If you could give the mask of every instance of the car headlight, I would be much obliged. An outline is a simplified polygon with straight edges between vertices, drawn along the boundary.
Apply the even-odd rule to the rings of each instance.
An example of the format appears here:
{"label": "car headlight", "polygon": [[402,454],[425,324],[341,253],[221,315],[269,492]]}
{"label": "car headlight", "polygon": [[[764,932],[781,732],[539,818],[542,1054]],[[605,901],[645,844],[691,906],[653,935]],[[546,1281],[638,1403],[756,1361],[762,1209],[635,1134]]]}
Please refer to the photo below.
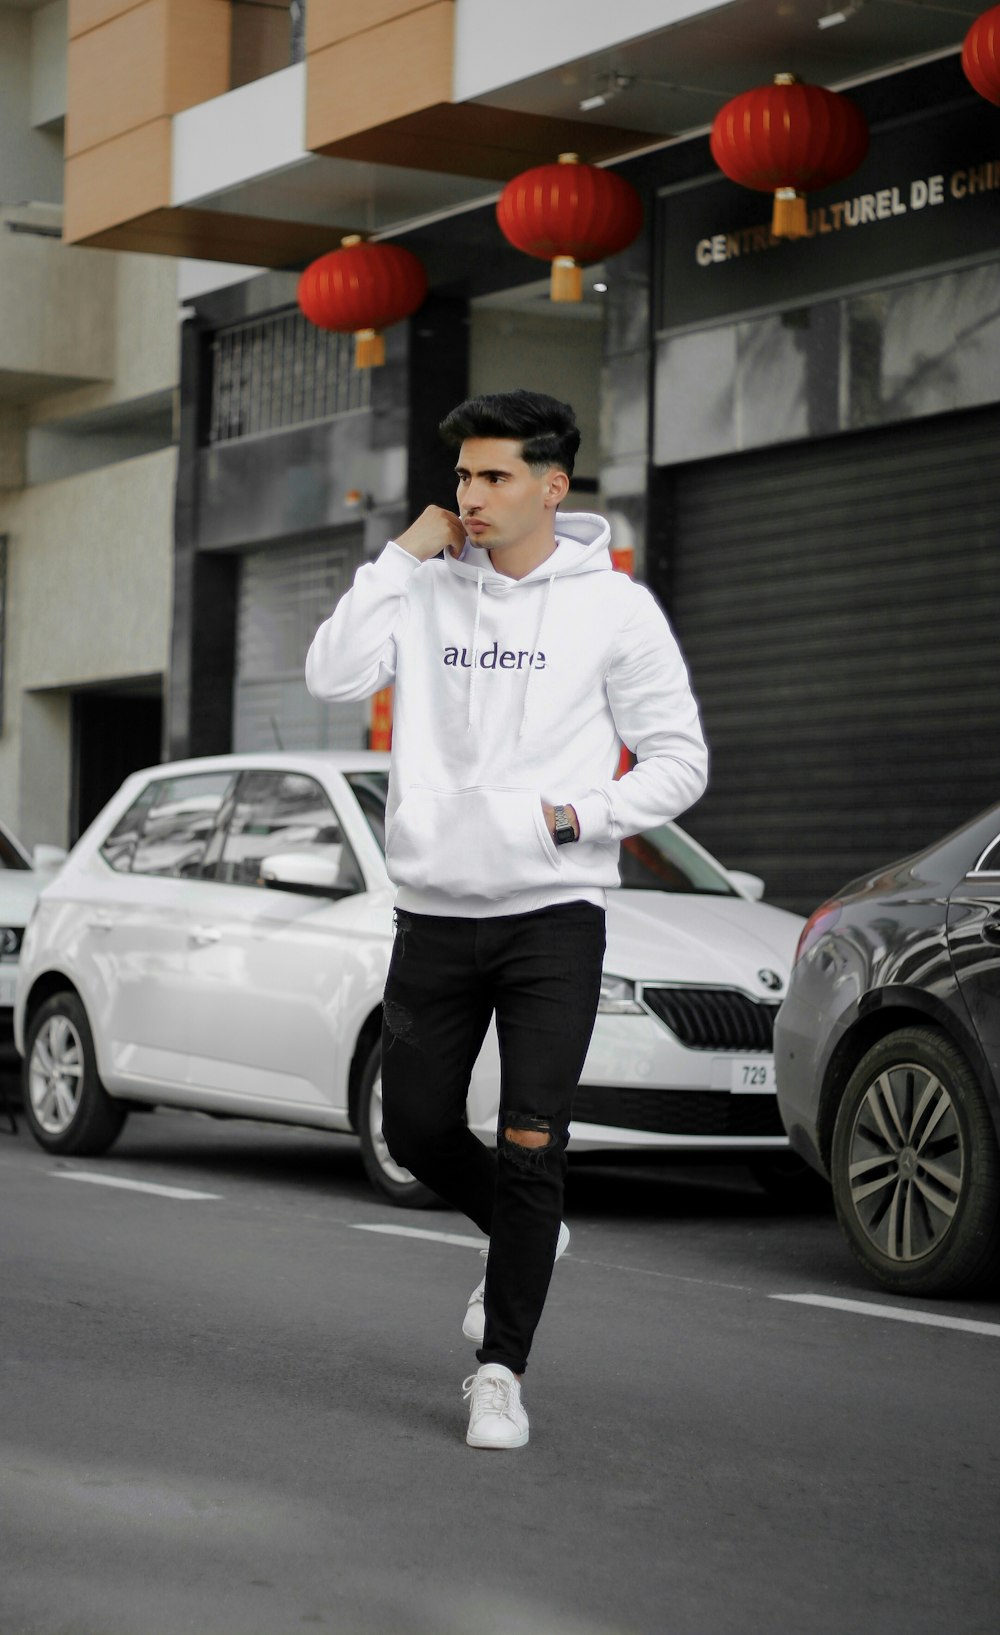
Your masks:
{"label": "car headlight", "polygon": [[636,999],[634,983],[626,979],[605,973],[602,977],[598,1007],[598,1014],[643,1014],[643,1009]]}

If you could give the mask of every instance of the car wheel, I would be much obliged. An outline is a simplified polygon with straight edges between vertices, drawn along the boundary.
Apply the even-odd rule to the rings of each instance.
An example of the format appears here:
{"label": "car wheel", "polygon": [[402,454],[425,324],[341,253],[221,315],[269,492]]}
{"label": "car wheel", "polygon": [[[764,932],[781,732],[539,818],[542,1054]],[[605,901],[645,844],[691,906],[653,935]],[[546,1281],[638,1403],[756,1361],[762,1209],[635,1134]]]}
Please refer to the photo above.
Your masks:
{"label": "car wheel", "polygon": [[363,1165],[375,1191],[400,1207],[421,1208],[437,1202],[433,1193],[414,1178],[411,1172],[396,1164],[389,1151],[382,1128],[381,1046],[377,1044],[372,1050],[365,1065],[361,1079],[357,1115]]}
{"label": "car wheel", "polygon": [[23,1101],[25,1115],[36,1141],[49,1152],[92,1156],[107,1151],[118,1137],[127,1116],[126,1109],[110,1097],[99,1079],[92,1035],[84,1007],[76,994],[65,992],[54,995],[44,1003],[32,1019],[27,1036],[23,1075]]}
{"label": "car wheel", "polygon": [[830,1184],[795,1152],[781,1150],[756,1156],[749,1161],[749,1168],[758,1185],[778,1204],[791,1210],[805,1210],[830,1209],[832,1202]]}
{"label": "car wheel", "polygon": [[837,1115],[832,1146],[831,1173],[837,1218],[859,1263],[886,1288],[900,1294],[941,1295],[968,1291],[1000,1271],[1000,1153],[983,1093],[964,1056],[950,1040],[930,1028],[912,1027],[888,1035],[864,1056],[849,1080]]}

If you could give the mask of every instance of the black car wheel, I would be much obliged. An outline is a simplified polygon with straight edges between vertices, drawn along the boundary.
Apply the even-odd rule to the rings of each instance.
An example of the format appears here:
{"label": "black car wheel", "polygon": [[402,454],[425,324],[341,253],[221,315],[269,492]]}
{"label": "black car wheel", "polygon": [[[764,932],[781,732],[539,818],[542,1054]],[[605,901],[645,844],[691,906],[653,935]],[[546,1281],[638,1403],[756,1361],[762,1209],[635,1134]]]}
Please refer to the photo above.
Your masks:
{"label": "black car wheel", "polygon": [[28,1031],[24,1064],[23,1099],[25,1115],[36,1141],[49,1152],[72,1155],[96,1155],[107,1151],[118,1137],[127,1116],[126,1109],[109,1097],[98,1076],[93,1039],[85,1010],[77,994],[66,992],[51,996],[32,1018]]}
{"label": "black car wheel", "polygon": [[950,1040],[930,1028],[910,1027],[886,1036],[863,1057],[849,1080],[837,1116],[832,1146],[831,1173],[836,1214],[857,1259],[885,1288],[900,1294],[941,1295],[966,1291],[993,1278],[1000,1269],[1000,1154],[986,1102],[967,1060]]}
{"label": "black car wheel", "polygon": [[395,1163],[389,1151],[382,1128],[381,1045],[376,1045],[369,1056],[362,1074],[358,1106],[358,1127],[364,1168],[375,1190],[397,1206],[415,1208],[425,1207],[437,1201],[433,1193],[414,1178],[410,1172]]}

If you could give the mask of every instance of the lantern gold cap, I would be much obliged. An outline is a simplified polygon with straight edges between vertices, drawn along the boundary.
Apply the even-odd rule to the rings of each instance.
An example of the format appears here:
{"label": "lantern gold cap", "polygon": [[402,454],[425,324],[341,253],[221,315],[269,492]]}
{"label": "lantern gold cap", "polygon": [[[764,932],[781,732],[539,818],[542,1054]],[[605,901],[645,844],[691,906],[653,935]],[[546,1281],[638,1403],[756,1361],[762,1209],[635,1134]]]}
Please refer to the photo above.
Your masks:
{"label": "lantern gold cap", "polygon": [[362,235],[353,233],[343,236],[341,242],[342,247],[350,247],[362,243]]}
{"label": "lantern gold cap", "polygon": [[564,255],[553,258],[550,282],[550,299],[555,302],[580,302],[582,298],[582,271],[573,257]]}
{"label": "lantern gold cap", "polygon": [[355,366],[358,370],[382,366],[385,361],[385,346],[384,337],[373,328],[365,328],[355,332]]}
{"label": "lantern gold cap", "polygon": [[777,85],[790,85],[800,83],[799,77],[795,74],[790,72],[780,72],[775,74],[773,82]]}
{"label": "lantern gold cap", "polygon": [[573,152],[566,152],[558,154],[558,163],[567,165],[574,164],[579,164],[580,160],[578,154]]}

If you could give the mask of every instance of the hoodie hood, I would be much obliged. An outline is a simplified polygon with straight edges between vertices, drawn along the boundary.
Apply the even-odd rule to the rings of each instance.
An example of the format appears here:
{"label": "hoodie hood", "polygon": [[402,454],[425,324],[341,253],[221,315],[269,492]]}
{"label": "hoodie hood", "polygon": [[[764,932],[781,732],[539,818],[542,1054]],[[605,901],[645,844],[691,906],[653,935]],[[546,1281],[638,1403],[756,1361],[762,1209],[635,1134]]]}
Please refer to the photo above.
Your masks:
{"label": "hoodie hood", "polygon": [[[557,519],[556,550],[523,578],[515,579],[496,571],[486,548],[474,546],[468,539],[460,557],[444,556],[448,568],[460,578],[476,581],[476,595],[470,643],[472,657],[469,677],[466,731],[473,730],[478,676],[479,640],[483,595],[508,595],[518,591],[523,593],[543,584],[544,593],[539,606],[533,644],[535,651],[541,647],[545,621],[554,582],[558,578],[594,572],[612,571],[609,523],[599,515],[587,513],[560,513]],[[523,696],[518,736],[522,738],[527,728],[533,672],[530,671]]]}
{"label": "hoodie hood", "polygon": [[612,571],[610,552],[610,526],[605,518],[592,513],[557,513],[556,551],[522,579],[513,579],[497,571],[492,562],[487,548],[475,546],[468,540],[460,557],[444,556],[447,567],[459,577],[477,580],[482,573],[485,589],[505,594],[554,578],[598,571]]}

